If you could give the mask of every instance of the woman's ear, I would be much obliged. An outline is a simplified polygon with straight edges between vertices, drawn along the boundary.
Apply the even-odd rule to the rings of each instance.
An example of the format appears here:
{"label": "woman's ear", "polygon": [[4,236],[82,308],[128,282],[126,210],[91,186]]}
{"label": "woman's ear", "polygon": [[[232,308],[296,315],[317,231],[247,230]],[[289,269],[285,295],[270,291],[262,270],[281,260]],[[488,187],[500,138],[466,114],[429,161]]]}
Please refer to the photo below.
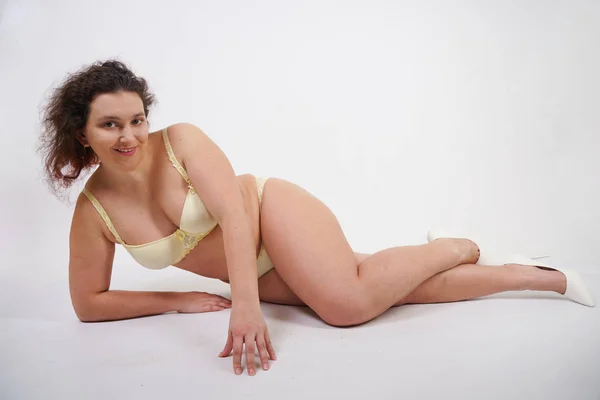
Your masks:
{"label": "woman's ear", "polygon": [[76,138],[80,143],[83,147],[90,147],[89,143],[88,143],[87,139],[83,130],[82,130],[77,133]]}

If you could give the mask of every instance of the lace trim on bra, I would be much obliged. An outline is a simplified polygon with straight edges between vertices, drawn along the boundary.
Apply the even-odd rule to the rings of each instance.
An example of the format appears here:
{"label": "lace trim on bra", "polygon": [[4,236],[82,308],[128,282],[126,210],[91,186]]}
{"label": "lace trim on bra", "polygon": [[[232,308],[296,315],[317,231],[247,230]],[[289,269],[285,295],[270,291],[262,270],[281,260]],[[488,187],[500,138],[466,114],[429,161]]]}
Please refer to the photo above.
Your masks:
{"label": "lace trim on bra", "polygon": [[199,234],[190,234],[183,231],[179,229],[174,233],[175,237],[176,237],[183,243],[184,251],[181,257],[176,261],[172,264],[176,264],[185,258],[195,247],[201,240],[215,229],[217,225],[215,225],[206,232]]}

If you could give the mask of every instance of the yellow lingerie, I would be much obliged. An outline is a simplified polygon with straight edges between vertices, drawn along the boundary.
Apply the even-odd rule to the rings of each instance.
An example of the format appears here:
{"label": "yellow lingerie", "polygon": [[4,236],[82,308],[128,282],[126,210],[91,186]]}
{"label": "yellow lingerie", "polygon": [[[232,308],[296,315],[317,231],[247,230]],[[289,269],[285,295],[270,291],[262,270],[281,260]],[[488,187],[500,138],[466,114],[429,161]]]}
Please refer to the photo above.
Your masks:
{"label": "yellow lingerie", "polygon": [[[167,127],[161,131],[163,139],[170,161],[188,184],[188,190],[180,220],[179,228],[169,236],[147,243],[139,245],[129,245],[123,242],[103,207],[88,189],[84,187],[83,192],[91,202],[116,239],[140,265],[150,269],[161,269],[178,263],[206,236],[216,227],[217,223],[207,210],[192,184],[187,172],[175,157],[168,138]],[[258,274],[259,278],[272,269],[273,265],[263,245],[261,249],[257,260]],[[259,204],[262,204],[263,189],[268,178],[257,176],[256,181],[258,192]]]}

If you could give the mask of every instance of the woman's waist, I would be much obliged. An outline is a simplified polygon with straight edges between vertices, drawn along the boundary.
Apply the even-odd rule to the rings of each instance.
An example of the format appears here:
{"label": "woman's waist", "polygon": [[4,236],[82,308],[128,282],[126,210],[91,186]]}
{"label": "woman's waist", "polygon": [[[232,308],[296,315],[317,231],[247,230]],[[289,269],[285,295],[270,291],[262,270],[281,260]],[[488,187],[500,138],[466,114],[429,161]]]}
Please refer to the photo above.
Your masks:
{"label": "woman's waist", "polygon": [[[178,268],[209,278],[224,280],[228,281],[228,274],[223,231],[221,227],[217,225],[214,230],[196,244],[196,246],[189,252],[185,258],[175,265]],[[252,233],[256,257],[258,257],[261,244],[259,228],[253,228]]]}

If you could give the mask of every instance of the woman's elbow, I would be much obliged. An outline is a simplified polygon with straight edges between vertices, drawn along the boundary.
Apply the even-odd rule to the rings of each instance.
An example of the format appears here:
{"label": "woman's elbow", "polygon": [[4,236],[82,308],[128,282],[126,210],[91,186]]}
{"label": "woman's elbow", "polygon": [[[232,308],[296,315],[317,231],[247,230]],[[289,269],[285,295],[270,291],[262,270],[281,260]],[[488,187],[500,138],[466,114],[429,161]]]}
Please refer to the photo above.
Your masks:
{"label": "woman's elbow", "polygon": [[85,323],[92,322],[97,322],[100,320],[98,314],[95,309],[90,302],[79,299],[80,300],[73,300],[72,304],[75,314],[80,321]]}
{"label": "woman's elbow", "polygon": [[97,318],[95,314],[90,310],[83,309],[79,307],[74,307],[74,310],[77,317],[80,321],[81,322],[86,323],[93,322],[97,322]]}

